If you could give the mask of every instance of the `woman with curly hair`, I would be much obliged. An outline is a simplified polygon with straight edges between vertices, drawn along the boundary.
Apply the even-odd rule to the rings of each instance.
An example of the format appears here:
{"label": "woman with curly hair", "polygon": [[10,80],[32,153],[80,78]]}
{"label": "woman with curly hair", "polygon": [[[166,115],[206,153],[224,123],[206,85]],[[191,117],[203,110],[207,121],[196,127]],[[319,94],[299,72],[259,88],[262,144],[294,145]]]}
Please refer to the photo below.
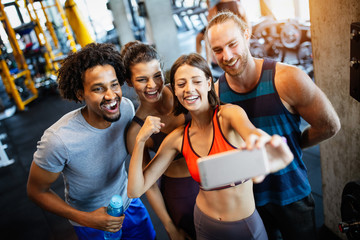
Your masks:
{"label": "woman with curly hair", "polygon": [[[129,99],[122,97],[121,85],[124,81],[124,70],[121,55],[112,44],[100,44],[92,43],[75,53],[68,56],[64,61],[59,71],[58,80],[59,91],[63,98],[77,102],[85,102],[84,106],[66,114],[46,130],[38,144],[30,170],[27,188],[28,196],[38,205],[48,211],[68,219],[73,226],[79,239],[104,239],[104,231],[116,232],[122,229],[122,239],[141,239],[146,240],[155,238],[155,233],[148,213],[140,199],[128,199],[127,194],[127,174],[125,168],[125,161],[128,155],[125,144],[125,130],[134,115],[134,108],[132,103]],[[115,194],[122,196],[125,215],[118,217],[109,216],[106,212],[106,207],[109,203],[111,198]],[[61,199],[55,192],[50,189],[52,184],[63,174],[65,189],[65,200]]]}

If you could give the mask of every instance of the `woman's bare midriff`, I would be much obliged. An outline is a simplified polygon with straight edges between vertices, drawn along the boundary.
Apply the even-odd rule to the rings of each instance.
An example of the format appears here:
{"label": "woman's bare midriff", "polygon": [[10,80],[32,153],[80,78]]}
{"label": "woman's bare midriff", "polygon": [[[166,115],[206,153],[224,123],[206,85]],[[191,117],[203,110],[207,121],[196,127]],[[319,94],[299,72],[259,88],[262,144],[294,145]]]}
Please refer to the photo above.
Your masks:
{"label": "woman's bare midriff", "polygon": [[217,220],[226,221],[237,221],[249,217],[255,210],[255,203],[253,195],[253,184],[251,180],[239,185],[221,190],[209,191],[200,190],[199,194],[197,198],[196,202],[199,208],[202,212],[208,216]]}

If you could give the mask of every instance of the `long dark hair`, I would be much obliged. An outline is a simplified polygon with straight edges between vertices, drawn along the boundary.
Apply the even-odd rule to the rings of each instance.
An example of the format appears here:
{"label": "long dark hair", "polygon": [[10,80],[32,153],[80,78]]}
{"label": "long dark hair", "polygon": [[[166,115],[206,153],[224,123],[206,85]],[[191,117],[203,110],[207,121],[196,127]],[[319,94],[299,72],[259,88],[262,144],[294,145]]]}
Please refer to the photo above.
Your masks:
{"label": "long dark hair", "polygon": [[[196,53],[189,54],[180,56],[174,63],[171,68],[170,73],[170,83],[173,91],[175,91],[175,81],[174,76],[179,67],[186,65],[192,66],[197,68],[203,71],[207,79],[211,78],[211,89],[208,93],[208,100],[210,105],[214,110],[219,104],[220,106],[220,101],[215,91],[212,74],[210,69],[205,59],[200,55]],[[185,107],[184,108],[176,97],[174,97],[174,115],[179,115],[183,113],[185,114],[189,112]]]}
{"label": "long dark hair", "polygon": [[131,81],[131,67],[139,63],[146,63],[151,61],[155,59],[159,61],[161,67],[162,69],[162,64],[161,59],[155,48],[148,44],[145,44],[139,41],[136,40],[134,41],[129,42],[122,47],[121,52],[121,56],[122,56],[125,69],[125,77],[127,81]]}

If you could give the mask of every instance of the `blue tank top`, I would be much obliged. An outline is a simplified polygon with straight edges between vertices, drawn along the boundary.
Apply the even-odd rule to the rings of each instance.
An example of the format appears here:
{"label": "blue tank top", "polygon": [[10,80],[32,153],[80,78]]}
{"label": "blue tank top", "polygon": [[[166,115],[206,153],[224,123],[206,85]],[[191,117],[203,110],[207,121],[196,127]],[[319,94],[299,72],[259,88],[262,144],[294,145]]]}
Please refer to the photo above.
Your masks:
{"label": "blue tank top", "polygon": [[300,116],[289,112],[283,104],[275,87],[274,79],[276,62],[269,59],[264,59],[262,70],[258,84],[252,90],[247,93],[237,93],[230,88],[223,73],[219,79],[219,96],[221,101],[238,105],[244,109],[250,120],[256,127],[261,129],[271,135],[276,134],[286,137],[288,145],[294,155],[294,160],[290,165],[276,173],[268,175],[262,183],[258,184],[254,184],[254,194],[257,206],[262,206],[268,203],[272,203],[280,205],[286,205],[301,199],[310,194],[311,188],[307,176],[307,170],[302,158],[302,151],[299,143],[301,135],[300,126]]}

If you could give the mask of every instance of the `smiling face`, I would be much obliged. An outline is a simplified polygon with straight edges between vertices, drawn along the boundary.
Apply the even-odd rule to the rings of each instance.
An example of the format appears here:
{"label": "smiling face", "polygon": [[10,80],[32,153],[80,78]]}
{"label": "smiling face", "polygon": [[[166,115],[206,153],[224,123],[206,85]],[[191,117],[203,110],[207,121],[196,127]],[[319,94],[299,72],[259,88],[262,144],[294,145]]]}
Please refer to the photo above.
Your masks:
{"label": "smiling face", "polygon": [[219,65],[225,72],[231,76],[237,76],[242,74],[245,69],[247,65],[248,59],[250,55],[248,46],[249,34],[247,29],[244,34],[238,25],[234,21],[230,20],[223,23],[211,26],[208,30],[208,40],[211,48],[216,58]]}
{"label": "smiling face", "polygon": [[185,64],[177,69],[174,75],[174,90],[176,96],[183,107],[184,107],[189,111],[193,111],[197,110],[206,109],[209,107],[208,93],[211,89],[211,78],[206,79],[205,73],[201,69]]}
{"label": "smiling face", "polygon": [[99,128],[105,128],[111,125],[111,122],[117,121],[120,117],[120,104],[122,96],[122,92],[114,68],[110,65],[105,65],[103,66],[99,65],[85,71],[83,83],[84,90],[78,92],[78,99],[86,102],[86,107],[82,113],[87,122],[94,127]]}
{"label": "smiling face", "polygon": [[158,60],[154,59],[149,62],[144,62],[138,63],[131,67],[130,66],[131,72],[131,81],[130,85],[132,86],[139,97],[140,101],[155,102],[159,101],[162,95],[162,91],[164,87],[164,80],[160,64]]}

